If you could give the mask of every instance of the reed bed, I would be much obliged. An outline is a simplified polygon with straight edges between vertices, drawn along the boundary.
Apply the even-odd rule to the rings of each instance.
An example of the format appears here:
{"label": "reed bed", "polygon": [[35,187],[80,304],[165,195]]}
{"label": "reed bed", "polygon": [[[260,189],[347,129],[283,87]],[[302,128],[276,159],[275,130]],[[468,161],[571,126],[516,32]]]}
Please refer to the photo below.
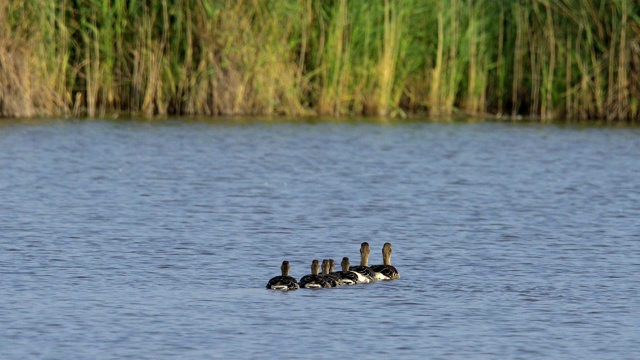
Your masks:
{"label": "reed bed", "polygon": [[5,0],[0,3],[0,117],[107,115],[125,113],[153,115],[180,114],[223,115],[371,115],[380,116],[486,114],[508,117],[531,117],[546,121],[559,118],[638,122],[640,117],[640,4],[633,0],[377,0],[373,1],[315,0],[260,1],[256,0],[149,0],[137,2],[118,0]]}

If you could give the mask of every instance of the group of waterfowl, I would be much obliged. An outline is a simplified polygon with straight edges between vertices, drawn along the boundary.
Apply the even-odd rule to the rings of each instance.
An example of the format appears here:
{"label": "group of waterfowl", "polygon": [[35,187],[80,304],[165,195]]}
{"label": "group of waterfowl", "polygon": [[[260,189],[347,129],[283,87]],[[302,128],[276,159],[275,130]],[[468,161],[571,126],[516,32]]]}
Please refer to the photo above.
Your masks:
{"label": "group of waterfowl", "polygon": [[360,250],[361,259],[360,265],[354,266],[350,266],[350,262],[348,257],[343,258],[341,264],[342,271],[334,271],[334,259],[326,259],[322,261],[322,272],[320,272],[321,267],[320,262],[316,259],[313,260],[311,266],[311,274],[305,275],[298,281],[289,275],[290,269],[290,265],[288,261],[283,261],[281,267],[282,274],[269,280],[266,286],[267,289],[282,290],[284,291],[302,288],[329,288],[344,285],[351,285],[374,282],[380,280],[392,280],[399,279],[400,275],[396,268],[392,266],[390,261],[392,250],[391,244],[387,242],[383,246],[382,250],[383,260],[383,264],[368,266],[370,251],[370,245],[366,242],[362,242]]}

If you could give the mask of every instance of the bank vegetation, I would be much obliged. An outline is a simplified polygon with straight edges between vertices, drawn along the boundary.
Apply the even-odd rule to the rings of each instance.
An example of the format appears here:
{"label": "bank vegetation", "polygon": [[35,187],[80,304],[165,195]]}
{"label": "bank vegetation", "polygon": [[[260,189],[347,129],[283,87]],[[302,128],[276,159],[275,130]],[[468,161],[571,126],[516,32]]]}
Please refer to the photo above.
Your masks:
{"label": "bank vegetation", "polygon": [[142,0],[0,0],[0,117],[64,116],[103,116],[111,114],[182,115],[235,115],[336,116],[349,115],[404,116],[414,114],[441,116],[464,114],[538,118],[543,121],[555,119],[603,119],[611,121],[639,122],[640,118],[640,3],[635,0],[388,0],[357,1],[337,0]]}

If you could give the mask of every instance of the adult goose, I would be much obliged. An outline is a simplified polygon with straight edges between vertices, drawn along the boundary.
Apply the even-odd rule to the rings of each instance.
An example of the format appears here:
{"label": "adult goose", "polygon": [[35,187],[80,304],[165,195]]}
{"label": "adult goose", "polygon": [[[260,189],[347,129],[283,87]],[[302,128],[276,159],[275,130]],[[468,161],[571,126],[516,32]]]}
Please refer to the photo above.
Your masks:
{"label": "adult goose", "polygon": [[377,280],[375,274],[372,269],[368,265],[368,261],[370,253],[370,245],[366,242],[362,242],[360,251],[361,257],[360,265],[354,266],[350,266],[349,270],[355,272],[364,276],[369,279],[369,282],[373,282]]}
{"label": "adult goose", "polygon": [[338,275],[340,277],[340,281],[341,285],[354,285],[356,284],[369,282],[367,278],[355,272],[349,270],[349,265],[350,265],[348,257],[344,257],[341,264],[342,271],[333,272],[334,266],[334,261],[330,258],[330,271],[334,274]]}
{"label": "adult goose", "polygon": [[290,266],[289,262],[285,260],[282,262],[281,269],[281,275],[274,277],[270,279],[266,286],[267,289],[280,290],[286,291],[299,289],[299,285],[295,278],[289,276]]}
{"label": "adult goose", "polygon": [[381,280],[392,280],[399,279],[400,275],[398,271],[391,263],[390,257],[391,259],[392,248],[391,244],[388,242],[383,245],[382,251],[383,263],[382,265],[375,265],[371,266],[371,268]]}
{"label": "adult goose", "polygon": [[332,260],[324,259],[322,262],[322,274],[325,279],[331,286],[332,287],[336,287],[341,285],[341,279],[338,275],[334,274],[331,270],[331,264]]}
{"label": "adult goose", "polygon": [[320,268],[320,264],[318,260],[314,259],[311,265],[311,274],[306,275],[301,278],[298,285],[302,288],[310,288],[314,289],[331,287],[324,278],[323,276],[319,275]]}

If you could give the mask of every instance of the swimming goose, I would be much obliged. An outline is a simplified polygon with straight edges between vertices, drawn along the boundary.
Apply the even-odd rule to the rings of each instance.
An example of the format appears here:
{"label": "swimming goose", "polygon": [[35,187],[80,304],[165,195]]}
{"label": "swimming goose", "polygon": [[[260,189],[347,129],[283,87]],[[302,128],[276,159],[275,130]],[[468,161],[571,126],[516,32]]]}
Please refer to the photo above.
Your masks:
{"label": "swimming goose", "polygon": [[289,290],[295,290],[299,288],[299,285],[295,278],[289,276],[290,266],[288,261],[283,261],[281,267],[282,275],[271,278],[266,286],[267,289],[280,290],[286,291]]}
{"label": "swimming goose", "polygon": [[340,285],[341,285],[341,278],[337,275],[332,272],[331,271],[331,261],[325,258],[322,262],[322,274],[325,279],[331,286],[332,287],[336,287]]}
{"label": "swimming goose", "polygon": [[348,270],[361,274],[369,279],[369,283],[377,280],[373,271],[368,265],[368,260],[370,253],[370,247],[367,242],[363,242],[360,249],[361,259],[360,265],[356,266],[351,266]]}
{"label": "swimming goose", "polygon": [[383,258],[383,265],[374,265],[370,268],[375,272],[377,277],[381,275],[381,280],[393,280],[401,278],[398,271],[394,266],[391,265],[390,257],[391,259],[392,248],[391,244],[387,242],[383,246],[382,250]]}
{"label": "swimming goose", "polygon": [[[333,272],[334,267],[334,263],[333,259],[329,259],[330,265],[330,271],[334,274],[338,275],[340,278],[340,285],[354,285],[359,283],[368,282],[367,278],[355,272],[349,270],[349,257],[344,257],[341,263],[342,271]],[[359,278],[362,277],[362,279]]]}
{"label": "swimming goose", "polygon": [[319,275],[320,265],[319,261],[317,259],[313,259],[311,266],[311,274],[303,276],[300,280],[299,284],[301,288],[325,288],[330,286],[324,278],[324,277]]}

